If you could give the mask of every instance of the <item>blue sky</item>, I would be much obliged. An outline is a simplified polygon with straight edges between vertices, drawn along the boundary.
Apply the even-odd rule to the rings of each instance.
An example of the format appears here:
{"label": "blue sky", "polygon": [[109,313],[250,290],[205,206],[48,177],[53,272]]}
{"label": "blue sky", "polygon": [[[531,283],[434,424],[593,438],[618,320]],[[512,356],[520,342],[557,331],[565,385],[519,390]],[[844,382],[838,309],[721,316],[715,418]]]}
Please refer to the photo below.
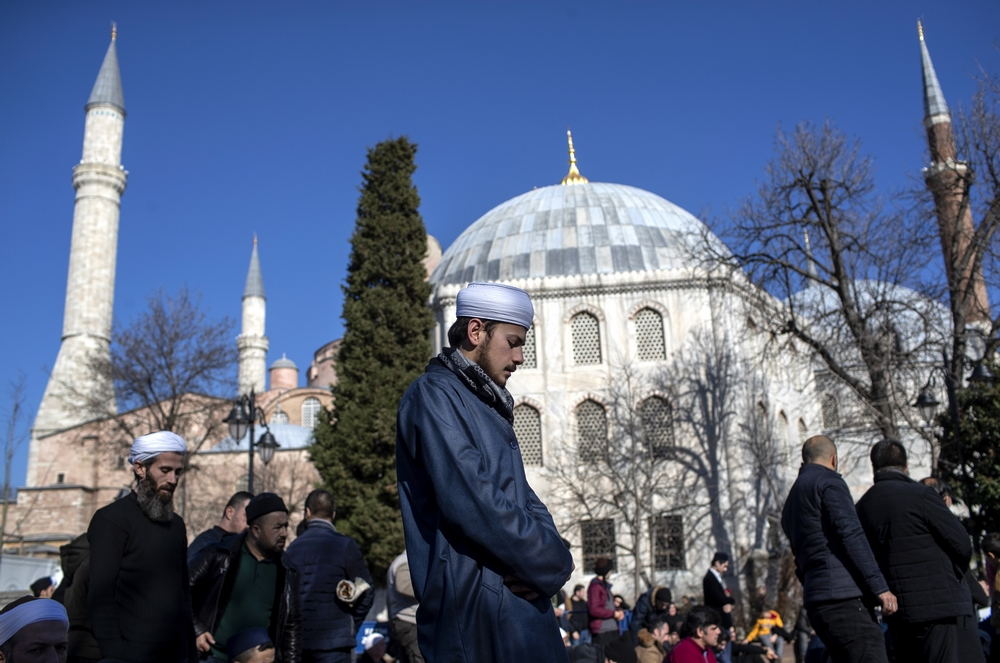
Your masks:
{"label": "blue sky", "polygon": [[[285,353],[304,370],[316,348],[341,335],[341,291],[366,145],[403,133],[419,144],[417,182],[426,226],[446,247],[483,212],[533,187],[557,183],[566,172],[565,130],[572,127],[581,171],[592,180],[625,183],[652,191],[695,213],[720,213],[753,190],[778,126],[831,118],[875,156],[884,188],[909,186],[925,160],[916,19],[923,18],[928,42],[946,97],[953,106],[971,95],[978,66],[1000,72],[1000,4],[994,0],[958,3],[926,2],[494,2],[40,2],[9,0],[0,6],[0,272],[8,321],[0,327],[0,380],[4,384],[20,370],[28,374],[28,406],[36,409],[59,345],[73,208],[72,167],[80,158],[85,104],[108,44],[110,21],[119,25],[118,46],[127,110],[122,162],[131,174],[122,204],[114,314],[127,321],[144,307],[144,298],[161,287],[173,293],[184,284],[200,293],[211,314],[237,317],[254,232],[258,233],[268,304],[269,363]],[[26,448],[15,460],[14,484],[23,482]]]}

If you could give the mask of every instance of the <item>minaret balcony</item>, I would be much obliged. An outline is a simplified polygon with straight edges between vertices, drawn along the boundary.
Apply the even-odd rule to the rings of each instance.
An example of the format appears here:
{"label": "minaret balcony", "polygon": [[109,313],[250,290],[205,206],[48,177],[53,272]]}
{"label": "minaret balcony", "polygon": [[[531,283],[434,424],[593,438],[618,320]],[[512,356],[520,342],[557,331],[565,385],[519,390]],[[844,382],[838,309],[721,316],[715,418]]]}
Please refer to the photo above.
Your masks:
{"label": "minaret balcony", "polygon": [[72,182],[75,189],[79,191],[83,187],[89,185],[102,185],[115,189],[120,196],[126,188],[128,172],[119,166],[115,166],[99,163],[88,163],[84,162],[75,166],[73,170]]}

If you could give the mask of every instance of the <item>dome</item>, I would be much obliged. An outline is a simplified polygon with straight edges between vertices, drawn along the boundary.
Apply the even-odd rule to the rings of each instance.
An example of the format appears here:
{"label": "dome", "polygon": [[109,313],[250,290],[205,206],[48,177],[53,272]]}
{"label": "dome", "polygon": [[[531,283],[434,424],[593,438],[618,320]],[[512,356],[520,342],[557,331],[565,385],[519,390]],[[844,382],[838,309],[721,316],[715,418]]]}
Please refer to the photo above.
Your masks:
{"label": "dome", "polygon": [[271,364],[270,369],[277,369],[282,368],[297,369],[297,365],[291,360],[287,358],[283,352],[282,358],[275,361]]}
{"label": "dome", "polygon": [[514,198],[492,209],[465,230],[446,251],[430,279],[433,285],[458,284],[474,281],[500,281],[538,277],[672,269],[686,267],[690,262],[691,250],[707,231],[701,222],[685,210],[650,192],[626,185],[583,182],[539,188]]}

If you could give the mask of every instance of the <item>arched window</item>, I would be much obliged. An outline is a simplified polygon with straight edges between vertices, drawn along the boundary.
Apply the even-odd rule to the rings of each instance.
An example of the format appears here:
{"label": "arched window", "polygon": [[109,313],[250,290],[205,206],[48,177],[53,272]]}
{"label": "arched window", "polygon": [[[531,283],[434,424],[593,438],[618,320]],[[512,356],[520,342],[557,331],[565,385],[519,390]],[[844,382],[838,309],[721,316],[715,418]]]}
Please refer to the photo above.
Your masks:
{"label": "arched window", "polygon": [[801,417],[798,421],[798,435],[800,443],[804,443],[808,436],[808,428],[804,420]]}
{"label": "arched window", "polygon": [[640,419],[649,449],[654,459],[662,459],[671,457],[674,445],[672,409],[670,404],[665,398],[654,396],[643,401],[640,407]]}
{"label": "arched window", "polygon": [[780,411],[778,416],[777,439],[778,442],[783,444],[788,442],[789,428],[789,422],[786,414],[782,411]]}
{"label": "arched window", "polygon": [[593,400],[585,400],[576,407],[576,421],[578,444],[578,448],[581,460],[588,462],[598,460],[604,456],[608,439],[608,428],[606,411],[603,406]]}
{"label": "arched window", "polygon": [[582,312],[574,316],[571,321],[571,327],[574,365],[600,364],[602,360],[599,321],[593,314]]}
{"label": "arched window", "polygon": [[305,400],[302,405],[302,426],[311,429],[315,427],[321,407],[322,407],[320,402],[317,398],[310,397]]}
{"label": "arched window", "polygon": [[527,332],[524,345],[522,349],[523,351],[524,362],[521,368],[530,369],[537,368],[536,347],[536,341],[535,326],[533,325]]}
{"label": "arched window", "polygon": [[823,425],[823,429],[837,429],[840,427],[839,406],[836,397],[832,394],[826,391],[821,398],[821,406]]}
{"label": "arched window", "polygon": [[655,361],[665,359],[665,348],[663,318],[659,312],[649,308],[644,308],[638,312],[635,318],[638,357],[639,361]]}
{"label": "arched window", "polygon": [[540,412],[528,404],[519,404],[513,410],[514,421],[513,426],[521,452],[524,465],[542,467],[542,440]]}
{"label": "arched window", "polygon": [[289,419],[288,414],[281,410],[280,402],[278,403],[275,410],[272,414],[269,420],[269,423],[274,424],[285,424],[289,423]]}

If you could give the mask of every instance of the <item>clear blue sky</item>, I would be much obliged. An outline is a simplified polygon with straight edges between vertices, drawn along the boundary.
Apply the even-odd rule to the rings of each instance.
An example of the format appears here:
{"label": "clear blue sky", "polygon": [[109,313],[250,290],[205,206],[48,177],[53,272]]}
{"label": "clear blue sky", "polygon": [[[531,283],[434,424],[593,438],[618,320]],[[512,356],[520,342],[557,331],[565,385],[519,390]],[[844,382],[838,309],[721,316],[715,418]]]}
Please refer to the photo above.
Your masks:
{"label": "clear blue sky", "polygon": [[[406,135],[419,144],[417,180],[426,227],[446,247],[466,227],[492,207],[533,187],[557,183],[566,172],[565,129],[573,129],[581,171],[592,180],[624,183],[650,190],[695,213],[721,212],[754,189],[778,125],[832,118],[876,157],[883,186],[907,187],[925,159],[916,19],[921,18],[947,100],[954,105],[970,96],[978,66],[1000,72],[1000,2],[969,2],[502,2],[48,2],[6,0],[0,10],[0,277],[5,285],[5,322],[0,328],[0,384],[22,370],[29,376],[28,406],[36,408],[59,346],[73,207],[71,168],[80,160],[85,103],[108,45],[110,21],[119,22],[118,48],[127,109],[123,161],[130,174],[122,205],[114,313],[129,320],[156,289],[193,288],[213,314],[237,317],[254,232],[258,233],[268,304],[269,363],[285,352],[305,371],[316,348],[341,334],[341,292],[365,148],[390,136]],[[14,484],[23,482],[26,448],[15,461]]]}

